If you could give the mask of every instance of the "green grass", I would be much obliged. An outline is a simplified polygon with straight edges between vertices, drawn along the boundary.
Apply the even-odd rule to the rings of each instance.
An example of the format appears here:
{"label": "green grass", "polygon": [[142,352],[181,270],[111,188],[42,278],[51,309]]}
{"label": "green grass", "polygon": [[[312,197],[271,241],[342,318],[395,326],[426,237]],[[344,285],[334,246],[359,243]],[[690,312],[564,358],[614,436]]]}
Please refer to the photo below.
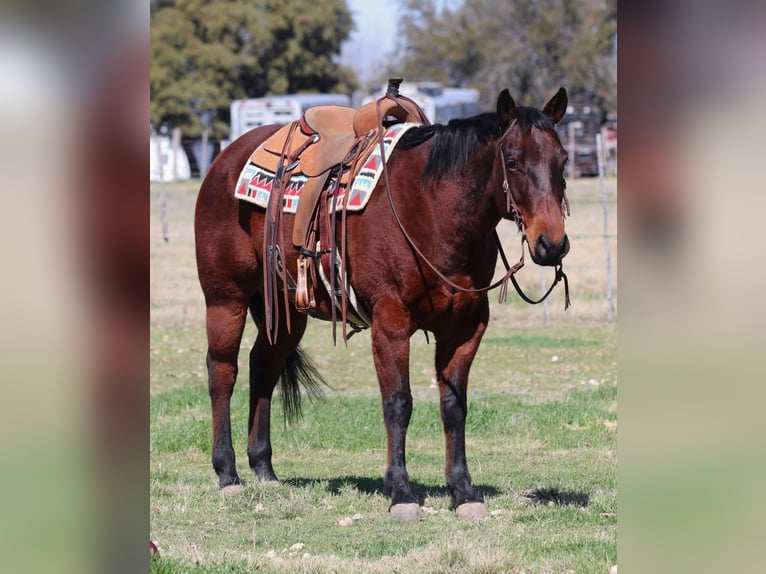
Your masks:
{"label": "green grass", "polygon": [[[211,464],[209,401],[203,376],[193,375],[187,385],[154,389],[151,402],[151,468],[152,534],[163,554],[151,566],[155,572],[265,572],[386,571],[380,564],[398,565],[401,572],[509,572],[515,567],[530,572],[605,572],[616,560],[615,436],[603,423],[615,419],[616,384],[615,380],[561,392],[555,399],[541,400],[531,392],[475,392],[470,398],[467,428],[469,461],[475,484],[482,490],[493,517],[480,525],[459,520],[450,509],[450,498],[443,482],[443,441],[435,388],[416,399],[408,439],[408,466],[416,493],[423,499],[427,519],[417,524],[400,524],[387,519],[388,498],[383,494],[382,473],[385,457],[385,435],[380,406],[373,381],[359,393],[328,392],[326,398],[305,403],[303,420],[286,428],[277,416],[273,425],[274,465],[284,484],[274,485],[255,482],[248,471],[246,457],[247,388],[238,384],[232,403],[233,436],[245,485],[243,493],[226,498],[218,492]],[[194,373],[192,363],[203,357],[175,355],[179,372]],[[357,516],[349,527],[338,524],[340,518]],[[296,542],[306,545],[299,553],[289,550]],[[602,348],[589,344],[584,349]]]}
{"label": "green grass", "polygon": [[367,332],[353,337],[347,347],[332,348],[329,325],[311,321],[302,344],[332,386],[321,400],[305,401],[302,421],[286,427],[280,415],[272,417],[273,463],[282,484],[257,483],[247,466],[246,447],[248,400],[246,357],[256,331],[248,324],[240,357],[240,377],[232,401],[232,430],[243,492],[228,496],[221,494],[210,462],[211,446],[210,410],[205,369],[204,307],[195,276],[191,224],[194,196],[192,185],[168,185],[171,241],[164,244],[153,221],[150,446],[151,535],[161,553],[151,561],[152,573],[264,572],[561,573],[606,573],[616,560],[616,331],[594,306],[599,294],[581,287],[575,272],[569,271],[574,309],[581,314],[564,314],[552,302],[550,321],[543,323],[540,308],[492,303],[492,320],[471,372],[466,450],[474,484],[483,492],[491,518],[477,523],[457,518],[443,479],[444,443],[433,376],[433,348],[420,333],[412,338],[411,364],[414,410],[407,443],[409,473],[426,515],[417,524],[390,521],[382,479],[386,453],[385,432]]}

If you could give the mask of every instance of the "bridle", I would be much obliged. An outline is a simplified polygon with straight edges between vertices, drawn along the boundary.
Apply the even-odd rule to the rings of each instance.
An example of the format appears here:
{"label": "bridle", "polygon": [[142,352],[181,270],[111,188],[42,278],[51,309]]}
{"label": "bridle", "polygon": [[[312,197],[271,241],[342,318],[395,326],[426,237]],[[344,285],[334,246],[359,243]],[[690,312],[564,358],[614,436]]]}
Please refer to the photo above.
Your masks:
{"label": "bridle", "polygon": [[[520,297],[529,304],[539,304],[545,300],[559,281],[563,279],[565,290],[565,311],[570,305],[568,279],[563,270],[563,264],[559,263],[555,269],[556,273],[554,281],[544,295],[535,301],[525,294],[516,280],[515,273],[524,266],[525,242],[531,250],[526,234],[523,215],[513,196],[508,179],[507,166],[502,148],[502,135],[498,141],[498,151],[503,174],[503,190],[506,200],[506,213],[508,218],[516,222],[518,229],[521,234],[521,255],[519,260],[512,268],[509,264],[503,249],[497,230],[495,229],[494,234],[498,251],[507,273],[499,282],[501,286],[499,299],[502,304],[507,298],[507,282],[509,278]],[[562,199],[562,218],[570,215],[570,208],[565,188]],[[487,289],[495,288],[499,284],[494,284]]]}
{"label": "bridle", "polygon": [[[538,304],[544,301],[550,294],[558,282],[563,279],[565,288],[565,311],[570,305],[568,279],[560,263],[556,267],[556,275],[554,281],[544,295],[537,300],[530,299],[523,291],[513,275],[524,266],[524,244],[527,240],[524,230],[523,214],[513,198],[507,176],[507,168],[502,150],[502,134],[498,141],[498,152],[500,156],[503,173],[503,190],[506,197],[506,203],[507,215],[516,222],[522,234],[522,249],[521,256],[518,262],[511,266],[509,264],[496,229],[494,235],[498,251],[506,270],[505,275],[497,281],[484,288],[467,288],[453,282],[434,266],[417,246],[404,227],[394,204],[389,182],[386,161],[383,162],[382,169],[384,184],[391,209],[395,219],[401,231],[409,245],[420,258],[442,281],[454,289],[465,293],[485,293],[500,286],[499,302],[504,303],[507,299],[508,283],[510,279],[521,299],[530,304]],[[378,137],[380,148],[384,150],[383,125],[380,99],[377,103]],[[562,215],[565,206],[568,216],[569,212],[569,204],[565,193],[562,202]],[[388,92],[385,97],[398,101],[397,96]]]}
{"label": "bridle", "polygon": [[524,224],[523,215],[512,195],[507,175],[507,170],[505,158],[502,148],[502,136],[500,137],[497,148],[503,173],[503,190],[506,200],[506,218],[516,222],[518,229],[523,235],[525,238],[524,229]]}

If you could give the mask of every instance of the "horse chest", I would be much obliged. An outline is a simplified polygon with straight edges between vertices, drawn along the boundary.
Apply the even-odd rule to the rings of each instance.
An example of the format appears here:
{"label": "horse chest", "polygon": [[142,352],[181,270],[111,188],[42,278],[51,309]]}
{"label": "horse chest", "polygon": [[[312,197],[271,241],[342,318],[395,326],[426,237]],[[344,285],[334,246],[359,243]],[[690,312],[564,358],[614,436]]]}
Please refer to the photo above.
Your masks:
{"label": "horse chest", "polygon": [[473,316],[482,298],[482,295],[470,293],[453,293],[442,287],[436,287],[423,294],[411,308],[412,318],[417,324],[418,328],[427,328],[435,332],[441,326],[449,326],[453,324],[462,322],[466,316]]}

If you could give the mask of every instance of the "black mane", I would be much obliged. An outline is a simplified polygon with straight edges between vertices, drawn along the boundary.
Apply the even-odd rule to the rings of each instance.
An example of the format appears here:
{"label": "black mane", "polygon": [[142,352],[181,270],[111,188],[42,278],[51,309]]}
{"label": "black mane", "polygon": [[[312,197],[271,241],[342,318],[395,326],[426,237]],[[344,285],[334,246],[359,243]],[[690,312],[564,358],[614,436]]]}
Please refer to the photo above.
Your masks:
{"label": "black mane", "polygon": [[[436,124],[411,129],[403,135],[396,149],[410,150],[433,138],[433,143],[422,176],[423,180],[433,179],[435,182],[449,173],[462,171],[467,165],[474,149],[479,144],[485,144],[500,137],[498,114],[490,112],[463,119],[452,119],[446,125]],[[534,127],[557,134],[554,124],[548,116],[535,108],[518,105],[516,118],[520,128],[525,131]]]}
{"label": "black mane", "polygon": [[496,113],[486,113],[463,119],[453,119],[446,125],[437,124],[411,129],[403,136],[397,146],[398,149],[411,149],[433,138],[433,142],[422,176],[423,180],[432,179],[436,181],[454,170],[459,171],[465,168],[476,145],[486,143],[499,136],[498,117]]}

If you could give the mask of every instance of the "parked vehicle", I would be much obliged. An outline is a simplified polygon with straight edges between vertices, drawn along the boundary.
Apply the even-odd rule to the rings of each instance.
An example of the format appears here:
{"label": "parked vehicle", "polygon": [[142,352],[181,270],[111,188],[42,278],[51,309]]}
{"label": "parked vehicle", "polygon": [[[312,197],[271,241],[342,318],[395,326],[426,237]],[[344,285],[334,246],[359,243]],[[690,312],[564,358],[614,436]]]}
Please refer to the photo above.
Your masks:
{"label": "parked vehicle", "polygon": [[593,177],[598,176],[598,164],[597,149],[585,146],[577,146],[575,157],[575,177]]}

